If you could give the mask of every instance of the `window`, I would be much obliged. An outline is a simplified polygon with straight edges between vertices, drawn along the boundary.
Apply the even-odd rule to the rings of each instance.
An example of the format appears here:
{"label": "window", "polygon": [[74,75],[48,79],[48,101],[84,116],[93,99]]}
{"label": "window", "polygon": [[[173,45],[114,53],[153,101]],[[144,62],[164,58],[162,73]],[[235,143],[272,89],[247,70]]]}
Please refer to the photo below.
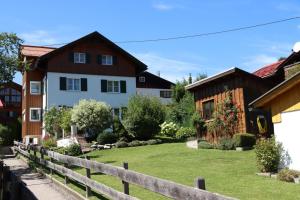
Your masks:
{"label": "window", "polygon": [[39,95],[41,92],[41,82],[37,81],[30,81],[30,94],[33,95]]}
{"label": "window", "polygon": [[35,122],[40,121],[41,119],[41,109],[39,108],[30,108],[30,121]]}
{"label": "window", "polygon": [[145,82],[145,77],[144,76],[140,76],[139,78],[139,82]]}
{"label": "window", "polygon": [[66,82],[67,86],[67,90],[70,91],[80,91],[80,79],[69,78],[65,79],[67,80]]}
{"label": "window", "polygon": [[115,93],[119,93],[119,89],[120,87],[119,88],[119,84],[120,86],[119,81],[107,81],[107,92]]}
{"label": "window", "polygon": [[207,120],[211,119],[213,117],[214,107],[214,100],[210,100],[202,103],[203,114],[203,118]]}
{"label": "window", "polygon": [[113,65],[113,57],[110,55],[102,55],[102,65]]}
{"label": "window", "polygon": [[160,92],[160,97],[163,98],[171,98],[172,92],[168,90],[163,90],[161,91]]}
{"label": "window", "polygon": [[113,116],[117,116],[120,117],[120,109],[118,108],[113,108]]}
{"label": "window", "polygon": [[74,55],[74,63],[86,63],[86,54],[84,53],[75,52]]}

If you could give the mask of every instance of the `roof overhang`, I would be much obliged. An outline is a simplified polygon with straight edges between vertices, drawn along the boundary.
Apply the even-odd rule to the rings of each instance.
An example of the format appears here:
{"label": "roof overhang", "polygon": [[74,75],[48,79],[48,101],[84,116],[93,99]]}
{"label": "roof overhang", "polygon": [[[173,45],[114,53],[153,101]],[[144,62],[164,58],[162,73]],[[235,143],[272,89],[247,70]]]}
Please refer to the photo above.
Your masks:
{"label": "roof overhang", "polygon": [[236,73],[241,73],[253,78],[260,80],[262,80],[261,78],[255,75],[245,71],[239,68],[235,67],[227,70],[214,75],[203,79],[193,83],[186,86],[185,85],[185,89],[189,90],[193,90],[195,88],[203,85],[218,79],[220,79],[233,74]]}
{"label": "roof overhang", "polygon": [[287,91],[294,86],[299,83],[300,83],[300,72],[298,72],[298,73],[281,83],[264,94],[249,104],[250,107],[256,107],[254,108],[261,107],[262,107],[269,102],[275,98],[279,95]]}

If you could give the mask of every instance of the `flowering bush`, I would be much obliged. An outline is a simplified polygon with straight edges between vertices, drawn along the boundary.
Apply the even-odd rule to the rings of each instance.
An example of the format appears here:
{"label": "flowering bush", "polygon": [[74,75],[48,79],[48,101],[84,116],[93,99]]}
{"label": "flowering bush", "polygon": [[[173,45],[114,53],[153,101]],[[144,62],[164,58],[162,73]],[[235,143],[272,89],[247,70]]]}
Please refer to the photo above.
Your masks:
{"label": "flowering bush", "polygon": [[177,125],[173,122],[168,123],[166,122],[165,122],[160,125],[161,129],[161,133],[160,131],[161,134],[166,136],[175,137],[176,133],[178,129]]}

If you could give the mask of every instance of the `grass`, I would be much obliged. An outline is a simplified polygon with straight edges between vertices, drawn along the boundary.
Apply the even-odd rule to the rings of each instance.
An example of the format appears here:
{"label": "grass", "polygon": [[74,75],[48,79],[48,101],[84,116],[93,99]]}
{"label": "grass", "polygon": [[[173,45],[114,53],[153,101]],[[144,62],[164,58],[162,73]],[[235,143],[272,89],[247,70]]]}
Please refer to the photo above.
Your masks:
{"label": "grass", "polygon": [[[246,151],[242,152],[234,151],[208,150],[200,149],[201,150],[187,149],[184,143],[173,143],[171,144],[166,144],[107,150],[95,151],[88,154],[94,160],[119,166],[125,161],[129,163],[129,169],[139,172],[191,186],[194,186],[195,179],[199,176],[204,177],[206,182],[206,188],[208,191],[215,192],[225,195],[241,199],[286,199],[284,200],[300,199],[300,185],[278,181],[278,180],[265,177],[256,176],[257,168],[255,162],[255,158],[254,151]],[[122,191],[122,184],[120,180],[114,177],[101,174],[92,173],[92,179],[96,180],[107,185]],[[141,199],[164,199],[166,198],[131,184],[130,187],[130,194]],[[84,194],[84,190],[80,187],[74,187],[74,184],[69,184],[77,191]],[[80,173],[85,174],[85,169],[73,168]]]}

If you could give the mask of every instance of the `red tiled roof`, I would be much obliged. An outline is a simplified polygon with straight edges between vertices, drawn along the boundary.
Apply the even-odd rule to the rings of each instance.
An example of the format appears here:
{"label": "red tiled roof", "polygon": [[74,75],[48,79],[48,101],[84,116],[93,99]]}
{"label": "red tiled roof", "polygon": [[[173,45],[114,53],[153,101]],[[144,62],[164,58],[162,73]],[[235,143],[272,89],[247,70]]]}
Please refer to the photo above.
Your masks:
{"label": "red tiled roof", "polygon": [[34,46],[26,45],[22,45],[21,48],[21,54],[24,56],[26,56],[39,57],[48,53],[56,49],[56,48],[45,47],[41,46]]}
{"label": "red tiled roof", "polygon": [[257,76],[261,77],[261,78],[269,76],[275,73],[279,67],[281,63],[284,63],[282,62],[286,60],[281,60],[279,61],[278,61],[274,63],[267,65],[261,68],[254,72],[252,73],[255,74]]}

